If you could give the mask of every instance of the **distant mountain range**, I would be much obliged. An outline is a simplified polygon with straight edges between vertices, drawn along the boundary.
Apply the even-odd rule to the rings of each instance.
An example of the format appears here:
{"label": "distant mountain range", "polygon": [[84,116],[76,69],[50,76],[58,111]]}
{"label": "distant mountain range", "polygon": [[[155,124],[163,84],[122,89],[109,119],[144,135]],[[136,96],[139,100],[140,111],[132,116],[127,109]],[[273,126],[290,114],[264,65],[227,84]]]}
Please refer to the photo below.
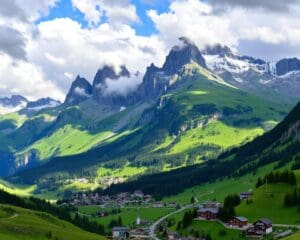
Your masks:
{"label": "distant mountain range", "polygon": [[271,62],[247,56],[241,56],[235,53],[234,54],[228,46],[216,45],[205,48],[202,53],[210,70],[211,70],[223,78],[227,82],[243,90],[259,95],[267,97],[271,100],[276,100],[294,104],[299,101],[300,79],[300,59],[294,58],[288,58],[282,59],[277,62]]}
{"label": "distant mountain range", "polygon": [[0,115],[2,114],[6,114],[10,113],[17,112],[24,109],[36,111],[46,108],[56,107],[61,104],[59,101],[49,98],[42,98],[35,101],[30,101],[24,97],[20,95],[13,95],[10,97],[6,97],[0,98]]}
{"label": "distant mountain range", "polygon": [[[17,106],[23,101],[24,106],[14,114],[0,115],[0,141],[5,144],[0,145],[0,176],[10,176],[10,180],[20,183],[37,184],[37,191],[63,191],[80,176],[84,177],[89,176],[90,182],[95,183],[99,186],[106,186],[107,182],[122,182],[138,175],[167,171],[181,167],[209,161],[228,149],[245,143],[273,128],[288,112],[298,100],[297,92],[300,85],[299,59],[284,59],[275,64],[262,60],[233,53],[228,47],[219,45],[208,47],[202,51],[189,39],[181,37],[182,44],[171,49],[162,67],[158,67],[151,63],[142,77],[140,73],[130,73],[125,65],[117,69],[110,66],[105,66],[98,70],[92,83],[79,75],[75,78],[63,104],[49,98],[31,102],[23,98],[14,105],[10,103],[4,106]],[[110,89],[109,83],[122,79],[129,80],[140,76],[142,80],[135,90],[127,92],[118,92]]]}
{"label": "distant mountain range", "polygon": [[[91,97],[101,104],[124,106],[122,105],[129,105],[140,100],[153,100],[162,94],[163,89],[167,89],[168,81],[159,81],[163,86],[154,86],[153,79],[161,74],[167,76],[173,75],[183,66],[191,60],[195,61],[201,66],[208,69],[222,77],[224,81],[243,90],[252,92],[266,97],[266,93],[271,100],[278,100],[293,104],[299,100],[298,95],[300,88],[300,59],[296,58],[286,58],[282,59],[277,62],[272,62],[247,56],[242,56],[235,53],[228,47],[220,44],[209,46],[201,51],[188,39],[183,37],[179,39],[185,44],[185,51],[181,51],[180,46],[174,46],[162,68],[159,68],[152,64],[148,67],[143,79],[149,80],[143,82],[134,93],[128,96],[121,96],[115,93],[113,94],[106,92],[107,86],[107,80],[117,80],[122,77],[130,79],[131,74],[125,66],[121,66],[120,73],[116,73],[114,68],[110,66],[105,66],[97,71],[92,85],[84,78],[78,75],[66,96],[65,105],[76,105]],[[61,104],[59,101],[48,98],[44,98],[31,102],[21,95],[13,95],[9,97],[0,98],[0,114],[4,114],[18,111],[24,108],[34,109],[38,110],[49,107],[55,107]]]}

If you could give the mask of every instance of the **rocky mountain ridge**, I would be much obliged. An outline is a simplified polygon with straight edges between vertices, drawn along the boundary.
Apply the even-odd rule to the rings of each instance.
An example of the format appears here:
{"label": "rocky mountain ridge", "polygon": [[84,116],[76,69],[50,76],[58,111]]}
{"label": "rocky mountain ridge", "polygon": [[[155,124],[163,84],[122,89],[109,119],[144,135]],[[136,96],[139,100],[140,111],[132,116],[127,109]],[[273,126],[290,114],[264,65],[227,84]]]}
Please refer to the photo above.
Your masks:
{"label": "rocky mountain ridge", "polygon": [[247,56],[243,56],[233,52],[229,47],[218,44],[213,46],[208,46],[202,53],[209,69],[219,75],[227,82],[241,89],[258,95],[265,96],[272,100],[276,100],[277,99],[284,102],[294,104],[299,100],[298,95],[300,88],[300,59],[294,58],[288,58],[282,59],[277,62],[272,62]]}
{"label": "rocky mountain ridge", "polygon": [[6,97],[0,98],[0,114],[4,114],[18,111],[25,107],[29,101],[24,97],[20,95],[13,95],[10,97]]}

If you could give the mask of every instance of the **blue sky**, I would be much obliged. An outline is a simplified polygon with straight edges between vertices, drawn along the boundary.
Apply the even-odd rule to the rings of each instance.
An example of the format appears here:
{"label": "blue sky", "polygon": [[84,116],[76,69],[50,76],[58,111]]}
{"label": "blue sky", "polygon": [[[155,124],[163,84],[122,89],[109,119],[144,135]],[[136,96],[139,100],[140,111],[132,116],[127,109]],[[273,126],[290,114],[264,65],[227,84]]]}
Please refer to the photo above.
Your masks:
{"label": "blue sky", "polygon": [[[167,11],[170,3],[168,0],[133,0],[130,2],[136,6],[137,14],[141,21],[137,23],[133,23],[132,26],[136,31],[137,34],[143,36],[148,36],[156,32],[155,26],[147,14],[147,11],[151,9],[155,9],[158,13],[162,13]],[[84,18],[84,14],[77,9],[72,6],[71,0],[60,0],[54,7],[50,9],[49,15],[39,18],[36,22],[37,25],[41,22],[53,20],[57,18],[69,18],[74,20],[80,23],[83,27],[88,28],[88,21]],[[101,20],[101,24],[107,22],[107,20],[104,16]]]}

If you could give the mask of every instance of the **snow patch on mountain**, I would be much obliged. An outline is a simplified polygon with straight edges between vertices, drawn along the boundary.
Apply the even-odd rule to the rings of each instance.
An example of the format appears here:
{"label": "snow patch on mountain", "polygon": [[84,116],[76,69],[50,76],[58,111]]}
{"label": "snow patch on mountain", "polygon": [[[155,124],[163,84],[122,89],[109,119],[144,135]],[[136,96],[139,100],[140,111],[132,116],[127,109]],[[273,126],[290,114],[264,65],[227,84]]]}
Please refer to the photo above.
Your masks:
{"label": "snow patch on mountain", "polygon": [[203,55],[204,58],[209,69],[213,71],[222,71],[220,70],[226,71],[237,74],[241,74],[250,70],[253,70],[259,73],[264,73],[268,68],[267,64],[263,65],[251,62],[250,60],[246,58],[234,57],[215,55]]}
{"label": "snow patch on mountain", "polygon": [[27,107],[28,110],[39,111],[46,108],[53,108],[59,106],[61,103],[59,101],[53,100],[52,99],[48,102],[40,105],[38,105],[31,107]]}

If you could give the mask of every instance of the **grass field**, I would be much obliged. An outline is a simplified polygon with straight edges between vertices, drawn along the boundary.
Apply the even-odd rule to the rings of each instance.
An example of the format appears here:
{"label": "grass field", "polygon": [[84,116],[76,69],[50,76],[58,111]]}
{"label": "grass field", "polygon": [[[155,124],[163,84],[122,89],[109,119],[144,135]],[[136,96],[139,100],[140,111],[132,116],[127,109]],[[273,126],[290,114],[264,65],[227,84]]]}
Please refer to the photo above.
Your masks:
{"label": "grass field", "polygon": [[191,232],[196,231],[197,231],[201,234],[202,233],[206,235],[206,234],[210,234],[213,240],[220,240],[218,239],[227,240],[240,240],[247,239],[242,236],[240,231],[231,229],[225,229],[220,223],[216,222],[209,222],[194,220],[191,225],[186,229],[182,231],[178,231],[183,235],[191,235]]}
{"label": "grass field", "polygon": [[134,167],[127,165],[122,168],[117,169],[113,170],[106,168],[102,167],[98,169],[97,174],[98,172],[98,177],[108,176],[119,177],[123,177],[125,178],[140,174],[144,173],[147,169],[146,167]]}
{"label": "grass field", "polygon": [[300,232],[298,232],[292,235],[282,239],[283,240],[299,240],[300,238]]}
{"label": "grass field", "polygon": [[28,196],[32,194],[32,193],[35,189],[35,185],[30,186],[20,185],[14,185],[5,181],[1,179],[0,180],[0,189],[1,189],[9,193],[21,196]]}
{"label": "grass field", "polygon": [[[44,138],[30,146],[30,149],[37,149],[39,152],[39,158],[43,160],[46,159],[55,154],[62,155],[70,155],[86,151],[96,145],[103,140],[111,136],[113,132],[107,131],[100,132],[96,134],[92,134],[88,132],[75,127],[71,125],[65,125],[64,127],[60,128],[56,131],[50,136],[46,138]],[[29,149],[24,150],[28,151]]]}
{"label": "grass field", "polygon": [[58,219],[49,214],[35,211],[33,211],[7,205],[0,205],[0,239],[7,240],[41,240],[50,239],[45,236],[51,232],[52,239],[63,240],[76,240],[80,239],[89,240],[97,240],[106,239],[105,237],[95,234],[89,233],[67,222]]}
{"label": "grass field", "polygon": [[[174,209],[168,208],[164,208],[142,207],[144,206],[139,207],[135,206],[131,206],[133,207],[125,207],[120,209],[121,213],[110,215],[106,217],[98,218],[91,218],[94,220],[104,225],[105,226],[107,230],[109,230],[108,226],[112,219],[113,220],[118,220],[119,217],[121,217],[123,225],[126,226],[131,226],[135,224],[136,222],[137,217],[139,217],[144,220],[152,221],[156,220],[165,215],[173,211],[174,211]],[[109,208],[104,209],[97,206],[83,206],[78,208],[80,213],[90,215],[98,211],[109,211],[113,209]]]}
{"label": "grass field", "polygon": [[244,141],[248,141],[261,134],[265,131],[261,127],[243,128],[239,129],[233,126],[227,125],[220,121],[216,121],[201,129],[192,129],[185,132],[181,135],[180,142],[174,145],[168,153],[169,155],[181,153],[200,146],[204,144],[208,145],[213,144],[218,146],[224,149],[243,143]]}
{"label": "grass field", "polygon": [[273,223],[282,224],[289,224],[300,225],[300,207],[284,207],[284,197],[287,192],[292,192],[294,188],[290,185],[286,184],[268,184],[268,186],[264,185],[254,191],[253,199],[253,203],[247,205],[246,202],[242,202],[236,209],[237,215],[245,216],[252,222],[253,222],[262,217],[266,217],[273,221]]}

